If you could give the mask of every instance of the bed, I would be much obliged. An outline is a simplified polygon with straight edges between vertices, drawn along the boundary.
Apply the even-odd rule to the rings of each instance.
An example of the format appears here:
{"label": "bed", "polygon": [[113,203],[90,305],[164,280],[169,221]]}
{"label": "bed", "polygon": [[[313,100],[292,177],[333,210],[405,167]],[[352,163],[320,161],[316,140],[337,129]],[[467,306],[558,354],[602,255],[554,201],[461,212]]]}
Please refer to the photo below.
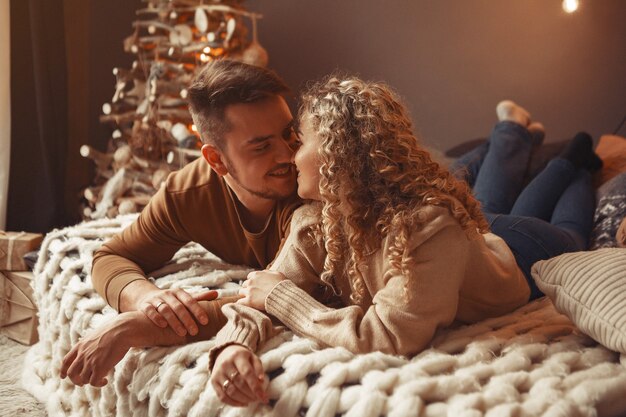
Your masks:
{"label": "bed", "polygon": [[[411,359],[378,353],[355,355],[342,348],[324,348],[311,341],[286,332],[269,341],[259,354],[269,378],[269,405],[255,404],[243,409],[221,405],[208,381],[208,352],[214,343],[210,340],[179,347],[132,349],[108,376],[109,383],[103,388],[79,387],[58,377],[62,358],[83,335],[116,314],[93,290],[89,277],[93,252],[107,239],[136,218],[132,215],[93,221],[49,233],[44,240],[35,269],[34,296],[39,309],[39,342],[28,351],[22,378],[24,387],[46,405],[49,416],[336,416],[618,416],[626,414],[626,357],[624,344],[626,327],[618,314],[610,324],[615,331],[607,333],[606,321],[594,322],[595,305],[583,305],[581,312],[566,304],[572,301],[566,284],[553,282],[564,276],[556,262],[549,261],[535,270],[546,286],[543,291],[550,294],[507,315],[466,326],[439,331],[429,349]],[[246,267],[227,264],[195,244],[189,244],[180,250],[170,263],[150,275],[160,288],[181,287],[193,292],[207,287],[217,289],[224,295],[233,294],[249,271]],[[597,260],[603,266],[610,263],[594,255],[605,252],[612,259],[610,275],[619,279],[616,285],[626,284],[626,249],[601,249],[616,245],[600,228],[614,227],[625,214],[626,192],[626,173],[611,178],[609,193],[599,187],[599,198],[609,198],[610,211],[600,203],[596,215],[596,233],[592,263]],[[626,303],[622,290],[613,303]],[[580,265],[589,265],[589,259],[582,259]],[[569,259],[563,259],[565,266],[573,264]],[[601,300],[599,309],[608,304]]]}

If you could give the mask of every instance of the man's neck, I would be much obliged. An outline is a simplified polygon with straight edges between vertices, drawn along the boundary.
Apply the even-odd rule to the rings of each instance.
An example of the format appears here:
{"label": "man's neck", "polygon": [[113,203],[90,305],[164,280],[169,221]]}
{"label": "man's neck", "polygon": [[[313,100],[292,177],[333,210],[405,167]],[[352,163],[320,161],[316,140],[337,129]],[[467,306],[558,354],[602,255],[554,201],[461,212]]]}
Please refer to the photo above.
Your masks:
{"label": "man's neck", "polygon": [[259,197],[242,188],[238,184],[227,177],[224,177],[224,180],[234,193],[241,222],[246,229],[251,232],[261,232],[267,223],[268,218],[276,204],[275,200]]}

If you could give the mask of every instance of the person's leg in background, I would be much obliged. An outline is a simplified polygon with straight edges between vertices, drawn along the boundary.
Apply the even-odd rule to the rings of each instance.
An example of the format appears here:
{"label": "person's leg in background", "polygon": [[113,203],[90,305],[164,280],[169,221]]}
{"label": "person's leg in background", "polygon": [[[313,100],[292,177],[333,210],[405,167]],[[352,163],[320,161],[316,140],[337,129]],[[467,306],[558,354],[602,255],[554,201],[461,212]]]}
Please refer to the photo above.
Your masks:
{"label": "person's leg in background", "polygon": [[450,169],[458,177],[467,181],[469,185],[473,187],[476,198],[480,201],[485,212],[496,213],[508,213],[523,187],[524,181],[532,152],[544,139],[544,130],[542,125],[538,123],[531,123],[530,115],[526,110],[509,100],[505,100],[499,103],[496,109],[499,121],[494,127],[488,141],[459,158]]}
{"label": "person's leg in background", "polygon": [[449,170],[455,177],[466,182],[470,188],[473,188],[479,172],[489,148],[489,140],[487,140],[466,153],[462,155],[458,158],[450,165]]}
{"label": "person's leg in background", "polygon": [[568,160],[561,158],[556,158],[551,160],[548,164],[524,189],[519,195],[511,209],[510,214],[520,216],[535,217],[549,222],[556,206],[562,195],[572,182],[578,173],[578,169]]}
{"label": "person's leg in background", "polygon": [[550,161],[546,167],[520,194],[511,211],[511,215],[533,217],[547,221],[554,225],[571,231],[581,244],[581,250],[586,249],[592,226],[595,203],[595,195],[591,180],[591,173],[596,171],[602,167],[602,161],[593,150],[593,141],[590,135],[584,132],[580,132],[571,141],[560,156]]}
{"label": "person's leg in background", "polygon": [[596,205],[595,194],[592,183],[591,173],[586,170],[579,170],[573,181],[563,194],[555,208],[550,223],[555,226],[570,233],[577,242],[578,250],[584,250],[588,249],[591,232],[593,228],[593,221]]}
{"label": "person's leg in background", "polygon": [[529,163],[532,147],[531,136],[529,132],[523,125],[510,121],[497,123],[492,132],[488,151],[481,166],[473,188],[474,195],[481,205],[484,212],[500,214],[508,214],[523,187],[523,178]]}
{"label": "person's leg in background", "polygon": [[588,245],[588,241],[592,226],[595,207],[595,197],[591,180],[591,172],[602,167],[602,162],[593,151],[591,137],[584,133],[579,133],[561,155],[550,163],[522,192],[512,208],[510,215],[488,214],[487,218],[493,233],[503,238],[511,249],[531,288],[531,300],[543,295],[536,286],[529,271],[535,262],[569,252],[585,250]]}
{"label": "person's leg in background", "polygon": [[544,295],[537,287],[531,275],[531,267],[535,262],[557,256],[564,253],[582,250],[579,242],[573,233],[540,219],[532,217],[497,214],[485,214],[490,226],[491,232],[500,237],[506,242],[514,255],[517,263],[524,274],[531,290],[529,302]]}

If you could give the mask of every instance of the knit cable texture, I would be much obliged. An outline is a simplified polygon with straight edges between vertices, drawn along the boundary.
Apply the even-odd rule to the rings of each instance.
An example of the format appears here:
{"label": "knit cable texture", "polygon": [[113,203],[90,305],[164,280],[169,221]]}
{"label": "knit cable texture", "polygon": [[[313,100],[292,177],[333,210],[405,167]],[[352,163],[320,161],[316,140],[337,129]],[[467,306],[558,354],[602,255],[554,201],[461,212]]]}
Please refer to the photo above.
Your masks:
{"label": "knit cable texture", "polygon": [[[271,405],[254,404],[244,409],[223,406],[209,383],[208,352],[214,344],[211,340],[171,348],[132,349],[108,376],[109,383],[103,388],[76,387],[68,379],[60,380],[59,373],[62,358],[83,335],[116,314],[92,288],[89,276],[93,252],[108,238],[130,224],[135,215],[94,221],[49,233],[45,238],[35,270],[34,293],[39,309],[39,342],[28,351],[22,378],[24,387],[46,405],[49,416],[243,416],[310,417],[344,415],[349,417],[402,416],[614,416],[626,412],[626,357],[606,349],[578,331],[571,321],[556,311],[549,299],[543,298],[505,316],[484,321],[477,324],[439,332],[430,349],[409,359],[376,352],[357,356],[342,348],[326,348],[285,331],[267,343],[260,352],[262,363],[270,378],[268,389]],[[209,285],[231,295],[248,273],[248,268],[226,264],[197,245],[191,244],[181,249],[170,264],[152,274],[160,288],[181,287],[193,291]]]}

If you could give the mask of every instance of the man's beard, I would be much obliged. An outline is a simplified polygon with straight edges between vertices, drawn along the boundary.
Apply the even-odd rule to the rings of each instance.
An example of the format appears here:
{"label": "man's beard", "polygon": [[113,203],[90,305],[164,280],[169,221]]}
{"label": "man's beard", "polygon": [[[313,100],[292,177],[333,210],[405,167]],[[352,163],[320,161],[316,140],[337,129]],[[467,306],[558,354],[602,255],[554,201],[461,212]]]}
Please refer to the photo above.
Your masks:
{"label": "man's beard", "polygon": [[248,187],[240,181],[237,170],[232,165],[229,161],[224,158],[223,162],[227,169],[229,174],[236,184],[246,191],[255,196],[261,198],[271,200],[282,200],[292,194],[295,189],[288,192],[289,193],[281,194],[276,191],[269,189],[256,190]]}

